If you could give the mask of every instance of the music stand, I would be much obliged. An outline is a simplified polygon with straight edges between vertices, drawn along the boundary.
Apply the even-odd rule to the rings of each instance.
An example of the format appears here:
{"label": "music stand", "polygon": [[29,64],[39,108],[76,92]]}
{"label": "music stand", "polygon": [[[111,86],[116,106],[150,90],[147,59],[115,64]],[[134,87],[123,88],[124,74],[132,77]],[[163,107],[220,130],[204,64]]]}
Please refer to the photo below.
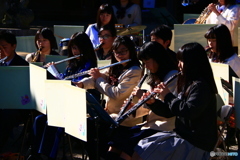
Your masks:
{"label": "music stand", "polygon": [[118,126],[117,122],[113,120],[94,97],[93,95],[88,92],[86,92],[87,110],[87,111],[89,114],[94,120],[96,132],[96,138],[95,136],[96,142],[96,155],[98,160],[100,159],[99,154],[99,147],[98,149],[99,143],[99,135],[98,131],[100,127],[100,120],[102,120],[107,123],[115,127]]}
{"label": "music stand", "polygon": [[118,126],[118,123],[112,119],[109,115],[103,108],[99,103],[94,97],[93,95],[88,92],[86,92],[86,97],[88,113],[89,113],[91,117],[96,117],[96,116],[108,123],[114,126]]}
{"label": "music stand", "polygon": [[229,66],[229,83],[232,84],[232,77],[239,78],[240,78],[240,77],[237,76],[236,72],[232,69],[230,65]]}
{"label": "music stand", "polygon": [[233,90],[232,81],[232,77],[239,78],[237,75],[229,65],[229,82],[228,82],[221,77],[220,77],[223,88],[229,93],[229,95],[233,97]]}

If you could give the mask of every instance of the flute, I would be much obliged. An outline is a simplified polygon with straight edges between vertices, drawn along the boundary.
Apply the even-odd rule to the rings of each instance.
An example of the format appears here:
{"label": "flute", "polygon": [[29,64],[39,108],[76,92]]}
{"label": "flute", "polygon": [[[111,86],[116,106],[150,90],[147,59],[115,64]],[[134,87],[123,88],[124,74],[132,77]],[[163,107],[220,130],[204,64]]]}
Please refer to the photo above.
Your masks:
{"label": "flute", "polygon": [[[86,75],[90,72],[89,71],[88,69],[87,71],[85,71],[75,74],[65,77],[64,80],[67,80],[76,78],[81,76]],[[111,67],[117,65],[131,61],[131,59],[126,59],[128,60],[125,60],[111,64],[106,66],[101,67],[97,68],[100,70]]]}
{"label": "flute", "polygon": [[1,63],[7,59],[8,57],[7,56],[5,57],[1,59],[0,58],[0,63]]}
{"label": "flute", "polygon": [[[144,104],[144,103],[157,94],[156,92],[151,92],[150,95],[149,95],[145,98],[136,104],[122,115],[122,116],[117,119],[117,123],[120,124],[127,118],[135,111]],[[172,80],[174,80],[181,72],[178,73],[172,76],[164,82],[165,85],[169,84]]]}
{"label": "flute", "polygon": [[[76,58],[83,55],[81,55],[80,53],[80,55],[76,55],[62,60],[55,62],[54,63],[55,65],[58,64],[62,63],[69,60]],[[43,68],[48,68],[48,65],[44,65]]]}
{"label": "flute", "polygon": [[[129,99],[128,97],[128,102],[126,103],[124,107],[122,107],[122,108],[118,114],[118,118],[122,116],[122,114],[126,111],[127,107],[131,104],[132,101],[134,96],[132,95],[130,95]],[[149,75],[145,74],[141,79],[138,84],[137,87],[141,88],[141,87],[143,83],[147,77]]]}
{"label": "flute", "polygon": [[103,45],[105,43],[101,43],[95,47],[94,50],[95,51],[99,50]]}

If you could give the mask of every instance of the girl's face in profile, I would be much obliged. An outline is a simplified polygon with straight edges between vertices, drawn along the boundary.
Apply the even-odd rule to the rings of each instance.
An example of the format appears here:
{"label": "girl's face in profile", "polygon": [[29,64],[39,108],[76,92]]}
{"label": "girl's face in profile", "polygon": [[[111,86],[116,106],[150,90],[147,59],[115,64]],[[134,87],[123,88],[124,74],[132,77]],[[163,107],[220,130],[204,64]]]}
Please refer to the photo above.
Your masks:
{"label": "girl's face in profile", "polygon": [[211,48],[211,52],[216,52],[217,51],[216,46],[216,39],[208,39],[207,42],[208,42],[208,46]]}
{"label": "girl's face in profile", "polygon": [[184,63],[181,61],[179,61],[178,64],[179,71],[182,72],[183,70]]}
{"label": "girl's face in profile", "polygon": [[152,73],[156,73],[158,71],[158,67],[159,67],[157,63],[154,59],[151,58],[147,60],[143,60],[143,64],[144,63],[146,68]]}
{"label": "girl's face in profile", "polygon": [[[71,48],[73,56],[80,55],[80,52],[79,48],[75,45],[74,44]],[[75,58],[77,59],[80,59],[81,55],[80,57]]]}

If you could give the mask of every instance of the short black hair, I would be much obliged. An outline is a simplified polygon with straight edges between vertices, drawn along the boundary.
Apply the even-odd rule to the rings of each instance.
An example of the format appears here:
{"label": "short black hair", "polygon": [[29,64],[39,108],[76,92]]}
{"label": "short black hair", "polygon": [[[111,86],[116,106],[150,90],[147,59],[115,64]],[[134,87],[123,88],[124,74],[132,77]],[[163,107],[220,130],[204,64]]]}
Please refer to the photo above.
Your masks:
{"label": "short black hair", "polygon": [[164,25],[161,25],[155,28],[151,31],[150,36],[157,36],[155,37],[160,38],[165,41],[170,40],[171,42],[172,38],[172,32],[170,28],[171,27],[167,27],[169,26],[162,24]]}
{"label": "short black hair", "polygon": [[13,44],[11,45],[17,44],[17,42],[15,34],[14,34],[9,30],[1,30],[0,33],[0,40],[4,40],[8,43]]}
{"label": "short black hair", "polygon": [[108,30],[111,34],[112,37],[116,37],[117,35],[116,29],[114,24],[110,24],[110,23],[106,25],[104,25],[104,26],[100,28],[100,30],[98,34],[100,35],[101,31],[106,30]]}

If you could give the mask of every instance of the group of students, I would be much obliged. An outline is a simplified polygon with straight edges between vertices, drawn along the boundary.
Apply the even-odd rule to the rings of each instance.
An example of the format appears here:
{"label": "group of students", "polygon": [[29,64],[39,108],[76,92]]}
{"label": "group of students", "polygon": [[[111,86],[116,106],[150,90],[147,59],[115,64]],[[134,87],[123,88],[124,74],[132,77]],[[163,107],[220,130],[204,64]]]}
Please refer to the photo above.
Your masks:
{"label": "group of students", "polygon": [[[97,46],[103,42],[99,41],[103,38],[99,37],[99,33],[102,29],[102,27],[106,25],[110,25],[115,31],[115,24],[121,24],[125,27],[136,26],[141,25],[142,22],[141,17],[141,10],[139,5],[137,4],[132,3],[131,0],[119,0],[117,1],[116,1],[115,5],[111,6],[111,5],[106,3],[101,5],[98,10],[97,13],[96,23],[92,24],[89,25],[86,30],[86,34],[90,37],[90,39],[93,44],[94,48]],[[108,37],[114,37],[115,35],[108,34],[111,35]],[[103,48],[107,44],[103,44]]]}
{"label": "group of students", "polygon": [[[66,69],[62,75],[63,77],[84,71],[89,69],[89,75],[77,78],[72,80],[72,84],[89,91],[94,90],[93,94],[98,100],[99,92],[107,96],[106,103],[104,109],[110,116],[118,113],[126,100],[131,94],[135,95],[140,89],[135,87],[142,76],[144,67],[149,71],[148,83],[151,89],[138,98],[141,100],[150,94],[150,92],[155,92],[159,95],[148,100],[144,106],[137,110],[135,114],[126,119],[108,140],[100,143],[103,147],[108,148],[103,155],[106,159],[155,159],[156,157],[164,159],[170,156],[175,156],[181,159],[191,158],[209,158],[209,153],[213,148],[216,142],[217,135],[216,112],[216,100],[215,95],[217,91],[209,61],[229,64],[238,76],[240,67],[234,67],[240,65],[239,59],[232,49],[231,36],[229,30],[225,25],[221,24],[210,28],[204,35],[212,52],[208,55],[200,44],[194,42],[183,45],[174,56],[173,52],[168,48],[171,42],[171,30],[167,25],[162,25],[152,31],[151,36],[152,42],[148,42],[140,48],[139,54],[137,54],[134,44],[128,36],[119,36],[114,39],[111,49],[113,53],[110,55],[111,63],[119,62],[128,59],[132,60],[123,64],[111,67],[101,72],[97,68],[97,58],[92,44],[88,36],[83,32],[79,32],[72,35],[68,47],[69,58],[75,55],[81,55],[80,57],[70,60]],[[47,115],[38,115],[34,122],[33,129],[33,134],[32,153],[29,159],[40,159],[40,153],[47,155],[51,159],[55,159],[61,135],[64,131],[63,128],[47,126]],[[47,28],[43,28],[38,31],[36,35],[36,43],[37,49],[42,48],[36,61],[43,61],[45,55],[52,54],[56,54],[53,48],[54,44],[50,37],[54,37],[53,33]],[[9,56],[5,61],[9,66],[18,56],[15,52],[16,42],[9,41],[9,36],[15,38],[9,31],[0,31],[1,55]],[[176,80],[167,85],[163,83],[170,77],[180,71],[181,73]],[[89,135],[87,145],[90,154],[94,143],[92,143]],[[34,59],[35,53],[31,53],[25,57],[30,62]],[[5,109],[1,111],[2,117],[13,113]],[[143,122],[143,115],[147,115],[146,123],[140,125],[136,125]],[[21,60],[25,64],[29,64],[22,59]],[[87,134],[93,134],[89,130]],[[7,126],[0,124],[3,128]],[[165,38],[169,30],[169,35]],[[47,35],[43,34],[48,31]]]}

